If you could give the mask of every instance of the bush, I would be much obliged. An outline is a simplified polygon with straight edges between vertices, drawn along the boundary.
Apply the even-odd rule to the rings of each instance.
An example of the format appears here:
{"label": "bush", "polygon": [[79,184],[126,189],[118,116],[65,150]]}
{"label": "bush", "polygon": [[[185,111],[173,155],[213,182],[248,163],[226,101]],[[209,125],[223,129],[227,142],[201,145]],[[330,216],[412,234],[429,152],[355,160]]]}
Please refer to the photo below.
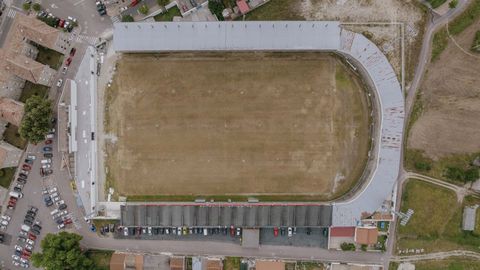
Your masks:
{"label": "bush", "polygon": [[34,3],[32,7],[33,9],[33,10],[37,12],[41,10],[41,5],[38,3]]}
{"label": "bush", "polygon": [[224,7],[223,3],[212,0],[208,2],[208,7],[211,12],[219,19],[217,20],[223,21],[224,19],[223,14],[222,16],[222,12],[224,8]]}
{"label": "bush", "polygon": [[123,15],[121,21],[124,22],[134,22],[134,18],[130,15]]}
{"label": "bush", "polygon": [[341,249],[344,251],[355,251],[356,249],[355,245],[352,243],[347,243],[345,242],[341,244]]}
{"label": "bush", "polygon": [[431,164],[427,162],[421,161],[414,163],[415,168],[420,171],[430,171],[431,169]]}
{"label": "bush", "polygon": [[463,180],[464,178],[464,172],[461,168],[455,167],[451,166],[453,167],[447,167],[445,175],[448,179],[456,181]]}
{"label": "bush", "polygon": [[31,6],[31,4],[29,3],[23,3],[22,6],[22,8],[26,11],[30,10]]}
{"label": "bush", "polygon": [[454,9],[452,8],[456,8],[458,4],[458,0],[452,0],[449,4],[449,8]]}
{"label": "bush", "polygon": [[5,170],[4,169],[0,169],[0,177],[3,177],[5,174]]}
{"label": "bush", "polygon": [[146,15],[148,14],[149,10],[148,6],[144,4],[145,5],[140,6],[138,10],[141,14]]}
{"label": "bush", "polygon": [[467,182],[471,182],[475,181],[480,178],[479,174],[479,170],[476,168],[469,168],[471,169],[467,169],[464,173],[464,181]]}

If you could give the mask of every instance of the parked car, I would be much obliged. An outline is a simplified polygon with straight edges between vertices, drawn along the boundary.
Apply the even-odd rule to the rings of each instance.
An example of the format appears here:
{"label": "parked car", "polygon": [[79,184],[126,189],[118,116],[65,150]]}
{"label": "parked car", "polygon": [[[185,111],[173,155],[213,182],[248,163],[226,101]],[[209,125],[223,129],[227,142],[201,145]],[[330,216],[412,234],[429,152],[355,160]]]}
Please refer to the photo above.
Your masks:
{"label": "parked car", "polygon": [[19,178],[26,179],[27,179],[27,175],[23,173],[19,173]]}
{"label": "parked car", "polygon": [[56,85],[57,87],[61,87],[63,83],[63,79],[61,78],[57,81]]}
{"label": "parked car", "polygon": [[22,190],[22,188],[17,186],[16,186],[12,189],[16,192],[21,192]]}
{"label": "parked car", "polygon": [[72,61],[72,57],[70,57],[66,60],[65,65],[68,66],[70,65]]}
{"label": "parked car", "polygon": [[274,227],[273,232],[274,232],[274,236],[277,237],[278,235],[278,231],[279,233],[278,227]]}
{"label": "parked car", "polygon": [[45,140],[44,144],[45,142],[45,145],[48,145],[52,143],[53,142],[52,139],[49,139]]}
{"label": "parked car", "polygon": [[46,152],[51,152],[52,151],[52,147],[46,146],[44,148],[43,146],[43,151]]}
{"label": "parked car", "polygon": [[67,208],[67,205],[66,204],[62,204],[58,206],[59,211],[60,210],[63,210]]}
{"label": "parked car", "polygon": [[24,160],[25,163],[32,165],[33,164],[33,160],[27,158],[27,159]]}
{"label": "parked car", "polygon": [[51,153],[45,153],[42,155],[46,158],[53,158],[53,154]]}
{"label": "parked car", "polygon": [[17,178],[17,182],[23,184],[24,184],[28,181],[25,179],[21,178]]}
{"label": "parked car", "polygon": [[291,227],[288,227],[288,237],[292,237],[293,233],[293,231]]}
{"label": "parked car", "polygon": [[30,171],[31,170],[31,166],[27,164],[23,164],[22,167],[23,170]]}

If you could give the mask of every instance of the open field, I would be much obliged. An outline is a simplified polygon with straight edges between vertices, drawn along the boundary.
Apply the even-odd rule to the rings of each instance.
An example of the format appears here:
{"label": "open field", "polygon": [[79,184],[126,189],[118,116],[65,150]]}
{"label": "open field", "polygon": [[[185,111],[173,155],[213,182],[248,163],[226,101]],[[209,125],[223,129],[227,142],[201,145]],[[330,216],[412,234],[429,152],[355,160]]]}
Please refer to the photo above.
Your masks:
{"label": "open field", "polygon": [[[458,249],[467,249],[475,251],[480,251],[480,235],[473,233],[461,231],[462,215],[464,205],[472,205],[480,202],[480,200],[470,197],[466,197],[463,203],[458,203],[454,192],[431,184],[412,179],[410,179],[406,185],[402,200],[401,211],[404,212],[410,208],[416,211],[406,226],[398,226],[397,243],[397,248],[401,250],[410,249],[417,249],[424,248],[426,253],[430,252],[451,250]],[[478,222],[476,227],[480,226]]]}
{"label": "open field", "polygon": [[[474,57],[461,50],[450,41],[447,47],[431,65],[421,87],[423,91],[419,101],[422,105],[421,114],[411,128],[407,147],[424,151],[427,157],[435,160],[455,154],[471,154],[480,151],[480,140],[476,139],[480,131],[480,126],[477,121],[480,113],[480,81],[478,65],[480,57]],[[455,36],[457,43],[469,53],[475,33],[480,28],[480,18],[462,32]]]}
{"label": "open field", "polygon": [[479,270],[479,261],[465,258],[455,258],[453,259],[437,260],[423,261],[415,263],[415,269],[418,270]]}
{"label": "open field", "polygon": [[337,59],[329,55],[316,53],[236,53],[210,54],[197,54],[123,55],[118,64],[117,71],[112,87],[107,91],[106,130],[113,138],[106,146],[108,174],[115,189],[121,195],[161,195],[168,196],[249,194],[270,196],[319,195],[319,199],[332,198],[347,191],[363,172],[369,145],[369,113],[364,91],[356,77]]}

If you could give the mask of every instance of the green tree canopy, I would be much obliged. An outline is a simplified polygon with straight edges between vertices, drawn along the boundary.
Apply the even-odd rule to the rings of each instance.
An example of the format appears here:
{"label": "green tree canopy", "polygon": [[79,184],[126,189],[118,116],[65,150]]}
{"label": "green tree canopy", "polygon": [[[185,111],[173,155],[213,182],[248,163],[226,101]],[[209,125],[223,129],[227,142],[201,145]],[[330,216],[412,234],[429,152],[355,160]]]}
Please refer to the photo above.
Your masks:
{"label": "green tree canopy", "polygon": [[149,10],[148,6],[144,4],[145,5],[140,6],[138,10],[139,12],[145,15],[147,15],[149,11]]}
{"label": "green tree canopy", "polygon": [[121,22],[134,22],[134,18],[130,15],[126,14],[128,15],[123,15],[121,20],[123,21]]}
{"label": "green tree canopy", "polygon": [[170,2],[170,0],[157,0],[157,4],[160,6],[165,6],[169,4]]}
{"label": "green tree canopy", "polygon": [[453,1],[449,2],[449,8],[454,9],[452,8],[456,8],[458,4],[458,0],[451,0]]}
{"label": "green tree canopy", "polygon": [[79,270],[88,270],[95,269],[96,267],[93,261],[87,257],[85,255],[82,251],[79,243],[82,238],[80,235],[63,231],[57,234],[47,234],[45,238],[41,242],[42,252],[33,254],[31,258],[32,262],[35,267],[41,267],[52,270],[61,269],[68,270],[72,269]]}
{"label": "green tree canopy", "polygon": [[208,7],[211,12],[219,19],[217,20],[223,21],[224,19],[222,12],[225,7],[224,7],[223,3],[216,1],[212,0],[208,2]]}
{"label": "green tree canopy", "polygon": [[24,117],[23,118],[19,130],[21,137],[33,143],[37,143],[40,141],[44,140],[46,134],[47,134],[50,127],[50,122],[52,111],[52,106],[50,101],[42,98],[38,96],[32,96],[26,101]]}
{"label": "green tree canopy", "polygon": [[39,11],[41,10],[41,5],[38,3],[34,3],[32,6],[33,10],[38,12]]}
{"label": "green tree canopy", "polygon": [[31,6],[31,4],[26,2],[22,4],[22,8],[26,11],[30,10]]}

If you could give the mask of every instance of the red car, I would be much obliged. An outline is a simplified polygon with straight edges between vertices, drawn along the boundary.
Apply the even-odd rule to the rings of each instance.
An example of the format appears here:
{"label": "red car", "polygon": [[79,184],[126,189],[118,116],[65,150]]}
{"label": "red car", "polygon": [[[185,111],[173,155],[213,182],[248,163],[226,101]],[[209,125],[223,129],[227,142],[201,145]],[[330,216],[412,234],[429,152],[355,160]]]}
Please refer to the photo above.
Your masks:
{"label": "red car", "polygon": [[72,48],[70,51],[70,56],[74,57],[73,56],[75,55],[76,49],[77,48]]}
{"label": "red car", "polygon": [[28,238],[31,240],[35,241],[37,237],[35,237],[37,236],[31,233],[29,233]]}
{"label": "red car", "polygon": [[49,139],[45,141],[45,144],[48,145],[52,143],[52,141],[53,140]]}
{"label": "red car", "polygon": [[230,228],[230,234],[233,238],[235,235],[235,230],[233,224]]}
{"label": "red car", "polygon": [[66,20],[61,19],[59,22],[58,26],[62,28],[64,27],[65,21]]}
{"label": "red car", "polygon": [[7,208],[10,209],[14,209],[16,204],[15,202],[9,201],[8,204]]}
{"label": "red car", "polygon": [[22,169],[27,170],[25,171],[30,171],[31,170],[31,166],[27,164],[23,164],[22,167]]}
{"label": "red car", "polygon": [[21,257],[22,258],[28,260],[30,259],[31,253],[30,255],[27,253],[23,253]]}
{"label": "red car", "polygon": [[10,201],[16,203],[18,199],[16,198],[11,196],[9,200]]}
{"label": "red car", "polygon": [[278,235],[278,231],[279,233],[278,227],[275,227],[273,231],[274,231],[274,236],[277,237]]}
{"label": "red car", "polygon": [[64,220],[64,225],[72,224],[72,220],[69,218],[68,218]]}
{"label": "red car", "polygon": [[72,57],[69,57],[66,61],[65,65],[68,66],[70,65],[72,61]]}

